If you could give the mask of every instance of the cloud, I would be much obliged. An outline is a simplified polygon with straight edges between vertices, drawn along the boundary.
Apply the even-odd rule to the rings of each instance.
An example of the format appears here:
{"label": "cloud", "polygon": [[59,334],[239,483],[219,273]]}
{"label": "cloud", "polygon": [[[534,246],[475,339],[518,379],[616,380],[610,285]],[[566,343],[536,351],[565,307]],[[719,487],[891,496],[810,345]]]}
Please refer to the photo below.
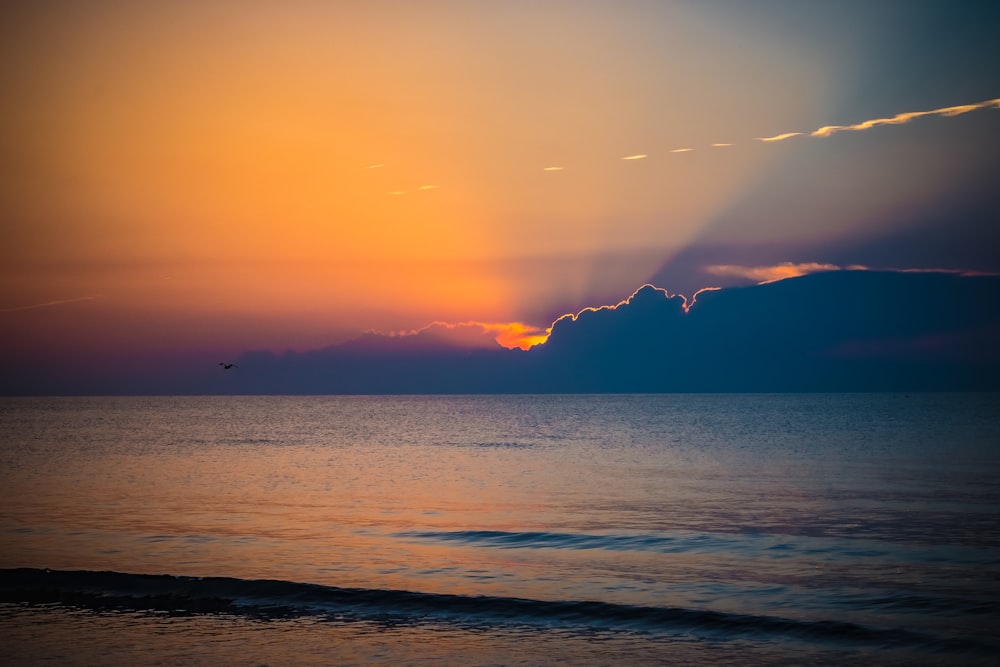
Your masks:
{"label": "cloud", "polygon": [[477,329],[485,335],[489,336],[494,343],[506,349],[516,349],[526,350],[545,341],[549,334],[548,330],[520,322],[488,323],[471,321],[453,325],[442,325],[456,329],[467,328],[473,330]]}
{"label": "cloud", "polygon": [[93,300],[103,297],[100,295],[88,295],[73,298],[63,299],[59,299],[46,302],[0,309],[0,313],[8,313],[47,308],[61,305]]}
{"label": "cloud", "polygon": [[[693,306],[699,294],[722,289],[717,287],[705,287],[696,291],[690,299],[683,294],[669,292],[667,289],[658,287],[650,283],[646,283],[636,290],[629,297],[613,304],[583,308],[575,314],[568,313],[557,318],[556,322],[564,319],[574,321],[589,313],[612,311],[628,306],[638,299],[655,299],[678,300],[681,309],[686,312]],[[551,334],[552,326],[547,330]]]}
{"label": "cloud", "polygon": [[994,344],[1000,332],[1000,277],[976,277],[947,273],[918,273],[840,270],[818,272],[752,286],[701,291],[695,304],[684,312],[649,285],[615,307],[581,311],[581,316],[560,318],[547,343],[527,353],[540,359],[538,384],[553,377],[545,390],[614,392],[681,391],[882,391],[938,390],[1000,388],[1000,356]]}
{"label": "cloud", "polygon": [[[419,192],[439,189],[442,187],[439,185],[425,184],[417,187],[411,192]],[[407,194],[412,191],[402,190],[396,190],[392,191],[388,191],[387,194],[395,196],[399,196]]]}
{"label": "cloud", "polygon": [[745,278],[761,283],[776,281],[822,271],[833,271],[842,269],[838,265],[817,263],[797,263],[785,262],[776,265],[764,266],[716,265],[705,266],[704,271],[712,275]]}
{"label": "cloud", "polygon": [[[825,125],[809,133],[797,132],[785,132],[771,136],[755,137],[756,142],[775,143],[802,136],[818,138],[829,137],[839,132],[850,131],[862,131],[885,125],[895,125],[908,123],[916,119],[927,116],[953,117],[982,109],[1000,109],[1000,97],[978,103],[950,106],[927,111],[902,112],[891,117],[871,119],[849,125]],[[647,159],[649,154],[634,154],[621,157],[620,160],[631,161]],[[563,171],[566,167],[552,165],[541,167],[543,171],[552,172]],[[677,154],[691,152],[695,149],[688,147],[681,147],[668,151]],[[710,147],[731,147],[735,144],[726,142],[710,143]],[[417,188],[418,191],[437,189],[439,185],[422,185]],[[384,168],[383,163],[367,165],[366,169],[375,169]],[[406,190],[397,190],[387,193],[393,195],[407,194]]]}
{"label": "cloud", "polygon": [[[488,393],[890,391],[1000,390],[1000,276],[969,276],[945,272],[862,271],[837,270],[816,272],[762,284],[700,291],[691,301],[648,284],[614,305],[586,308],[556,320],[547,332],[522,323],[438,322],[418,330],[391,334],[369,333],[351,341],[321,349],[298,352],[252,351],[237,356],[240,375],[220,374],[214,359],[183,376],[116,377],[53,366],[31,374],[0,373],[0,394],[36,393],[118,393],[365,394]],[[546,342],[526,349],[504,349],[496,341],[512,343],[548,333]]]}
{"label": "cloud", "polygon": [[995,272],[974,270],[938,268],[908,268],[904,269],[895,269],[904,273],[930,273],[951,274],[963,276],[998,276],[999,274]]}
{"label": "cloud", "polygon": [[766,142],[776,142],[785,140],[794,137],[804,135],[800,132],[788,132],[769,137],[760,137],[756,138],[757,141]]}
{"label": "cloud", "polygon": [[518,322],[514,322],[501,325],[494,325],[492,331],[497,333],[495,339],[498,344],[508,349],[516,349],[527,350],[536,345],[544,343],[550,335],[550,329],[541,329]]}
{"label": "cloud", "polygon": [[[784,262],[778,264],[763,266],[749,266],[722,264],[705,266],[703,270],[708,274],[723,277],[732,277],[748,279],[761,284],[802,276],[813,273],[833,271],[871,271],[870,267],[858,264],[839,266],[834,264],[813,262],[801,263]],[[946,274],[960,276],[996,276],[1000,274],[960,269],[932,268],[893,268],[886,271],[902,273]]]}
{"label": "cloud", "polygon": [[725,288],[719,287],[704,287],[694,292],[689,302],[685,304],[685,311],[689,311],[697,302],[698,297],[702,294],[707,293],[718,291]]}
{"label": "cloud", "polygon": [[636,290],[628,297],[614,304],[587,307],[579,311],[576,314],[570,313],[560,316],[553,324],[553,328],[562,320],[575,321],[584,316],[590,313],[599,313],[603,311],[612,311],[629,305],[642,294],[645,295],[658,293],[667,298],[674,298],[665,289],[649,284],[645,284]]}
{"label": "cloud", "polygon": [[606,317],[608,313],[611,313],[620,309],[627,310],[632,306],[640,302],[661,301],[672,302],[682,311],[686,311],[688,305],[687,300],[683,295],[671,294],[664,289],[647,283],[622,300],[617,303],[603,306],[590,306],[575,313],[567,313],[557,318],[548,329],[550,339],[556,331],[561,331],[573,323],[581,321],[592,321]]}
{"label": "cloud", "polygon": [[936,116],[953,117],[981,109],[992,108],[1000,108],[1000,97],[978,103],[939,108],[935,110],[900,113],[888,118],[880,118],[872,119],[851,125],[832,125],[821,127],[809,134],[813,137],[828,137],[838,132],[845,131],[862,131],[885,125],[894,125],[908,123],[915,119],[927,116]]}
{"label": "cloud", "polygon": [[526,350],[545,341],[548,336],[548,330],[521,322],[488,322],[468,321],[455,323],[436,321],[420,328],[406,331],[388,332],[369,331],[357,341],[359,346],[376,347],[393,344],[427,348],[444,345],[462,348],[473,348],[494,349],[498,346],[509,349],[516,348]]}

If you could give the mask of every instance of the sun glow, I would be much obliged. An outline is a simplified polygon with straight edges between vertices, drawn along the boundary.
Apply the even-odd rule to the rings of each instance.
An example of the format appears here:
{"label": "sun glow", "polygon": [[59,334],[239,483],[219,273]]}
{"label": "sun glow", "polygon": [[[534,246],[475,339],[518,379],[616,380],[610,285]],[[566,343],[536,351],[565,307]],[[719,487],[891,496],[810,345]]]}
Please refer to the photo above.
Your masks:
{"label": "sun glow", "polygon": [[551,329],[543,330],[518,322],[502,325],[495,339],[498,344],[509,349],[518,348],[522,350],[527,350],[536,345],[542,344],[548,339]]}

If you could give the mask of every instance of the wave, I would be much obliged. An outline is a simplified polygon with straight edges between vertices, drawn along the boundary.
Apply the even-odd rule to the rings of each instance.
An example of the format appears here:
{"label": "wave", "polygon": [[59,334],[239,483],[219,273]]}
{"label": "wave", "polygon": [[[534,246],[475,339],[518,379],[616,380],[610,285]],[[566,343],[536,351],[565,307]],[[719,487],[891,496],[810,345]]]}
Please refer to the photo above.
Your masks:
{"label": "wave", "polygon": [[543,600],[489,596],[476,596],[379,589],[345,588],[276,580],[252,580],[224,577],[198,577],[89,571],[62,571],[24,568],[0,570],[0,603],[35,605],[58,604],[93,610],[153,611],[184,615],[203,614],[238,615],[266,619],[305,617],[342,621],[372,621],[397,624],[447,623],[476,628],[498,626],[565,630],[696,634],[723,639],[769,636],[780,639],[858,644],[929,651],[994,654],[999,647],[968,639],[941,638],[907,629],[879,628],[840,621],[813,621],[685,608],[636,606],[595,601]]}
{"label": "wave", "polygon": [[731,548],[736,538],[705,535],[700,534],[680,536],[590,534],[578,533],[562,533],[541,531],[514,532],[490,530],[463,530],[459,531],[412,531],[393,533],[394,537],[428,540],[439,540],[502,548],[524,548],[601,549],[613,551],[643,551],[662,553],[680,553],[692,551],[714,551],[724,547]]}
{"label": "wave", "polygon": [[543,531],[460,530],[456,531],[408,531],[392,533],[393,537],[416,540],[455,542],[467,545],[506,549],[541,548],[582,550],[631,551],[668,554],[689,553],[706,553],[745,554],[753,558],[787,559],[800,556],[852,559],[889,558],[903,562],[910,562],[985,565],[992,563],[992,553],[984,554],[983,549],[928,545],[902,545],[861,538],[849,539],[821,536],[740,532],[720,533],[677,532],[669,534],[623,534],[567,533]]}

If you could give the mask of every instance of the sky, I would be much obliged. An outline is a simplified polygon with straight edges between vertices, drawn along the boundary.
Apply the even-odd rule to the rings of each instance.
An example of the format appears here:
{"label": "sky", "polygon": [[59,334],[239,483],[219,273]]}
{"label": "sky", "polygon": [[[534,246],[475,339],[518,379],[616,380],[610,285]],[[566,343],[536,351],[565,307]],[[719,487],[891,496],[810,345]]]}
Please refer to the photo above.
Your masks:
{"label": "sky", "polygon": [[1000,167],[1000,9],[993,3],[868,0],[825,3],[767,0],[740,2],[535,1],[145,2],[43,0],[0,8],[0,213],[0,366],[22,374],[34,364],[79,375],[110,367],[155,374],[180,363],[229,360],[251,350],[306,351],[350,340],[365,332],[400,335],[428,327],[472,333],[469,344],[526,347],[544,340],[553,322],[567,313],[618,302],[646,283],[689,296],[701,288],[746,285],[823,269],[939,269],[1000,273],[1000,197],[994,182]]}

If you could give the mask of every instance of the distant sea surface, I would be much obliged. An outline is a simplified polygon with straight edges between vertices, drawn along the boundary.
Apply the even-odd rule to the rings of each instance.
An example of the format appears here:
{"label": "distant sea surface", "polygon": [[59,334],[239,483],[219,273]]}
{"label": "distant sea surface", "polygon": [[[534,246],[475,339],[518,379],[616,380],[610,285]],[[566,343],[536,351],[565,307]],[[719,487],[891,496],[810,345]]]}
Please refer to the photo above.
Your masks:
{"label": "distant sea surface", "polygon": [[997,664],[1000,643],[1000,396],[992,394],[806,394],[798,395],[635,395],[587,396],[0,398],[0,663],[10,665],[489,665],[822,664],[911,665]]}

